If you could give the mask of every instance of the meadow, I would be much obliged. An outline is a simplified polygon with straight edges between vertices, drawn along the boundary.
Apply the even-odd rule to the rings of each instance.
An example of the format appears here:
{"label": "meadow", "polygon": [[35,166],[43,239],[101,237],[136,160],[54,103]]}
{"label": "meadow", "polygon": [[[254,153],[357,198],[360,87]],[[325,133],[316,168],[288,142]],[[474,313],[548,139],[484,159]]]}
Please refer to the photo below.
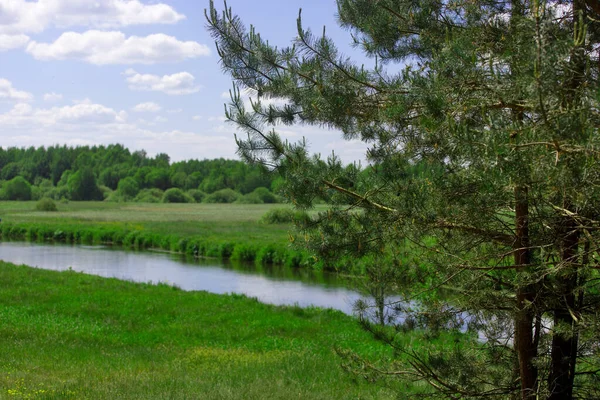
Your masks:
{"label": "meadow", "polygon": [[275,307],[238,295],[216,295],[203,292],[184,292],[170,286],[141,284],[101,278],[70,271],[62,272],[47,271],[0,262],[0,398],[29,399],[264,399],[343,399],[350,398],[379,399],[392,398],[389,390],[380,385],[367,384],[344,373],[333,347],[353,350],[366,357],[382,359],[389,356],[386,349],[363,332],[354,319],[336,311],[328,310]]}
{"label": "meadow", "polygon": [[292,223],[270,224],[261,223],[261,219],[266,212],[275,208],[291,208],[281,204],[160,204],[138,203],[82,202],[57,203],[58,212],[36,211],[34,202],[0,202],[0,233],[3,239],[95,244],[104,243],[139,249],[154,248],[198,256],[223,258],[267,264],[280,264],[294,267],[303,266],[321,268],[304,250],[290,246],[290,239],[293,229]]}

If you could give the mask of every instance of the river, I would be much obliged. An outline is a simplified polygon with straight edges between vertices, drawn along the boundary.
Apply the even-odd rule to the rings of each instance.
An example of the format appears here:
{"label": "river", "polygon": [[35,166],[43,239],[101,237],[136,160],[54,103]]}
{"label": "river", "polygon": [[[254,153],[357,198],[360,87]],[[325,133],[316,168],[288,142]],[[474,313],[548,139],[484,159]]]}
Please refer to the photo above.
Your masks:
{"label": "river", "polygon": [[346,287],[346,283],[334,273],[313,273],[307,270],[301,270],[278,267],[257,267],[250,265],[231,264],[217,260],[191,260],[179,255],[156,252],[139,252],[116,249],[106,246],[97,246],[41,244],[17,242],[0,242],[0,260],[51,270],[72,270],[105,277],[111,277],[138,282],[165,283],[176,286],[184,290],[202,290],[218,294],[237,293],[257,298],[261,302],[279,305],[315,306],[340,310],[347,314],[353,314],[353,303],[361,297],[359,293]]}

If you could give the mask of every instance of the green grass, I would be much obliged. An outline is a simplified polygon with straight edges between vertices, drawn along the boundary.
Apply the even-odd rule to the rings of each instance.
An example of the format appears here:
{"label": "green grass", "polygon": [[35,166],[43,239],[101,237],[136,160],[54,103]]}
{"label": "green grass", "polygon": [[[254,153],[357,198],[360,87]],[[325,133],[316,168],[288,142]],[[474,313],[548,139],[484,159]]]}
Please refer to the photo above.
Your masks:
{"label": "green grass", "polygon": [[347,399],[385,399],[394,397],[388,388],[353,379],[339,368],[341,362],[334,352],[335,346],[355,351],[368,358],[379,359],[390,357],[389,351],[360,329],[355,320],[336,311],[269,306],[239,295],[223,296],[200,292],[186,292],[164,285],[155,286],[101,278],[70,271],[62,272],[46,271],[0,262],[0,398],[17,399]]}
{"label": "green grass", "polygon": [[35,202],[0,202],[0,217],[4,222],[15,223],[43,223],[51,225],[70,224],[87,224],[101,226],[113,226],[131,228],[142,228],[151,232],[166,235],[172,234],[185,235],[200,235],[210,238],[221,238],[225,235],[229,238],[261,243],[265,241],[276,243],[287,243],[291,224],[267,225],[259,224],[260,219],[269,209],[287,206],[279,204],[253,205],[231,204],[165,204],[131,203],[81,202],[57,203],[59,213],[46,213],[35,210]]}
{"label": "green grass", "polygon": [[0,232],[5,239],[48,241],[56,241],[72,243],[111,243],[127,247],[144,248],[154,247],[170,251],[212,257],[226,257],[263,264],[273,263],[294,266],[307,266],[320,268],[304,250],[292,248],[289,242],[290,233],[293,229],[292,224],[260,224],[261,217],[269,210],[283,205],[199,204],[153,204],[131,203],[80,202],[58,203],[58,212],[43,212],[35,210],[35,202],[0,202]]}

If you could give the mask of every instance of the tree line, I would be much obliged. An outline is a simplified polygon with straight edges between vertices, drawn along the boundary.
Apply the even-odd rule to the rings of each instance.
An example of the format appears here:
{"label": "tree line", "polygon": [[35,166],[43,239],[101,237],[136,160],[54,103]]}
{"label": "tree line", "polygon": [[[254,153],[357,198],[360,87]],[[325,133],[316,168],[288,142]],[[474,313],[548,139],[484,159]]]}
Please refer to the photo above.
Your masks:
{"label": "tree line", "polygon": [[35,200],[46,197],[56,200],[93,200],[158,202],[269,203],[276,202],[280,199],[273,193],[281,183],[258,166],[252,166],[240,161],[223,159],[203,160],[188,160],[171,163],[169,155],[161,153],[151,158],[144,150],[131,151],[119,143],[105,146],[58,146],[20,148],[16,147],[0,148],[0,200]]}

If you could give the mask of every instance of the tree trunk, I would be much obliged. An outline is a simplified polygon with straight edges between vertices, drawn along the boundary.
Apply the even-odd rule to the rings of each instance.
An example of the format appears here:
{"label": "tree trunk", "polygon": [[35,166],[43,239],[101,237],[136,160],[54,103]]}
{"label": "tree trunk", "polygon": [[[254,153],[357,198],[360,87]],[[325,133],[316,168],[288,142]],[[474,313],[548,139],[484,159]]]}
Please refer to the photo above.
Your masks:
{"label": "tree trunk", "polygon": [[[526,400],[536,398],[538,375],[538,371],[533,361],[537,355],[537,348],[534,344],[533,332],[535,312],[532,306],[535,293],[531,284],[526,284],[518,286],[516,298],[517,313],[515,319],[515,346],[518,356],[522,399]],[[515,265],[520,265],[518,272],[521,273],[525,271],[530,262],[529,235],[529,229],[528,188],[519,185],[515,190],[515,198],[516,238],[514,246],[514,255]]]}
{"label": "tree trunk", "polygon": [[576,295],[578,276],[576,264],[578,259],[579,232],[572,220],[564,222],[565,233],[561,255],[561,265],[567,272],[558,284],[560,293],[563,300],[554,311],[554,328],[571,327],[566,333],[554,333],[552,340],[550,373],[548,384],[550,392],[548,400],[571,400],[573,396],[574,375],[577,356],[578,336],[575,332],[573,314],[577,312],[576,301]]}

